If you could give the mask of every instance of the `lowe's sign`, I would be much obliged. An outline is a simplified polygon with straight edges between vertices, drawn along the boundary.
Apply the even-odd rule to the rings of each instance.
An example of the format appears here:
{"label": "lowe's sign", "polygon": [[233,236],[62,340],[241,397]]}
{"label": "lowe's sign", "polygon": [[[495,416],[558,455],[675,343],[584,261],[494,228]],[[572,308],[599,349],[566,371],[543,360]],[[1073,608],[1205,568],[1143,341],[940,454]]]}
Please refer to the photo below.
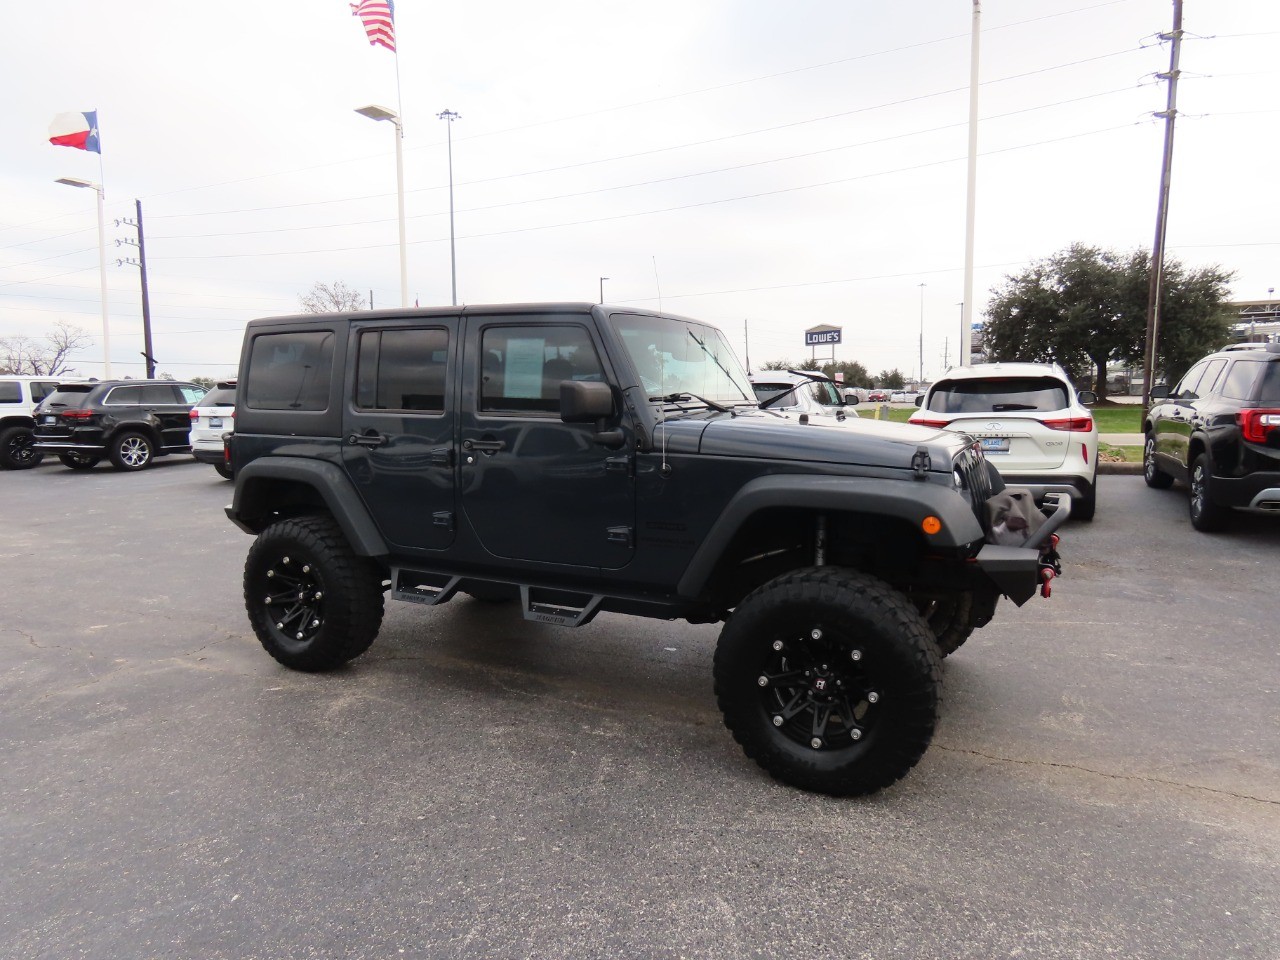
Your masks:
{"label": "lowe's sign", "polygon": [[805,330],[805,345],[808,346],[841,344],[842,328],[830,326],[820,326]]}

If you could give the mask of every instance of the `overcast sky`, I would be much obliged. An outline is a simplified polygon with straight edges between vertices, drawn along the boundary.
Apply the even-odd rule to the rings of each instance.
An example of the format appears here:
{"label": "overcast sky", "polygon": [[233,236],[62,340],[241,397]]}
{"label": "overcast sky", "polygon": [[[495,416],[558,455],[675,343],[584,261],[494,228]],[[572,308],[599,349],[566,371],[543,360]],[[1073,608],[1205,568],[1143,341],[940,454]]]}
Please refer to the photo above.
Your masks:
{"label": "overcast sky", "polygon": [[[844,327],[836,357],[916,374],[922,311],[926,376],[957,354],[964,269],[970,1],[702,0],[396,3],[399,58],[369,42],[346,0],[277,0],[255,5],[65,0],[56,4],[7,4],[0,25],[0,197],[0,336],[42,335],[61,319],[85,329],[93,345],[74,358],[80,375],[101,376],[102,340],[94,193],[53,183],[57,177],[82,177],[106,184],[112,373],[143,374],[138,270],[114,265],[130,228],[112,225],[144,204],[155,351],[161,371],[180,377],[233,375],[246,320],[295,311],[312,283],[343,281],[385,308],[399,303],[393,126],[354,113],[372,102],[403,112],[410,298],[431,306],[451,302],[445,108],[459,112],[453,143],[459,303],[597,299],[602,275],[606,302],[664,309],[719,324],[752,362],[808,356],[802,330],[822,323]],[[975,316],[1003,277],[1076,241],[1121,250],[1151,247],[1155,225],[1166,90],[1153,74],[1168,69],[1172,0],[985,0],[982,19]],[[1280,1],[1187,0],[1168,238],[1170,253],[1192,266],[1219,264],[1235,272],[1235,299],[1264,299],[1280,282],[1277,187]],[[103,157],[47,142],[56,113],[98,109]]]}

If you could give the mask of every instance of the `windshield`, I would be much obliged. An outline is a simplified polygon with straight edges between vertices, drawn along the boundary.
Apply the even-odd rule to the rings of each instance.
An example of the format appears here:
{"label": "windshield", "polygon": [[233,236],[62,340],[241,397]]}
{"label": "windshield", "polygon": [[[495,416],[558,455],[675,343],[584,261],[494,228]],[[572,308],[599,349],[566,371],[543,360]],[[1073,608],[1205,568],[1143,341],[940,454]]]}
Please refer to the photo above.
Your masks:
{"label": "windshield", "polygon": [[640,379],[640,385],[649,398],[685,393],[721,403],[756,403],[746,375],[737,358],[718,329],[703,324],[654,316],[614,313],[611,320]]}

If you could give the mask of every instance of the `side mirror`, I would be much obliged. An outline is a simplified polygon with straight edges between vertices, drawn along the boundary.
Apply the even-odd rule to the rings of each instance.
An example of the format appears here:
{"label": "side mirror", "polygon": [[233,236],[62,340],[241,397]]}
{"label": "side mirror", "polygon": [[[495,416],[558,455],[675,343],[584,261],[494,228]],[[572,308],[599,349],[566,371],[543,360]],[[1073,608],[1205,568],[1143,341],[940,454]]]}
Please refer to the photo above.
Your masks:
{"label": "side mirror", "polygon": [[923,394],[918,394],[915,398],[914,403],[917,408],[922,407],[924,401],[925,395]]}
{"label": "side mirror", "polygon": [[859,397],[855,394],[850,393],[845,399],[845,404],[855,406],[860,403]]}
{"label": "side mirror", "polygon": [[1098,398],[1095,392],[1090,390],[1082,390],[1077,393],[1078,401],[1084,405],[1088,405],[1096,403]]}
{"label": "side mirror", "polygon": [[1169,387],[1166,385],[1160,385],[1158,386],[1153,386],[1150,390],[1149,395],[1151,399],[1166,399],[1169,395]]}
{"label": "side mirror", "polygon": [[586,423],[595,422],[594,442],[612,450],[625,444],[625,435],[621,429],[608,426],[615,410],[613,391],[609,384],[597,381],[578,381],[564,380],[560,386],[560,419],[566,423]]}

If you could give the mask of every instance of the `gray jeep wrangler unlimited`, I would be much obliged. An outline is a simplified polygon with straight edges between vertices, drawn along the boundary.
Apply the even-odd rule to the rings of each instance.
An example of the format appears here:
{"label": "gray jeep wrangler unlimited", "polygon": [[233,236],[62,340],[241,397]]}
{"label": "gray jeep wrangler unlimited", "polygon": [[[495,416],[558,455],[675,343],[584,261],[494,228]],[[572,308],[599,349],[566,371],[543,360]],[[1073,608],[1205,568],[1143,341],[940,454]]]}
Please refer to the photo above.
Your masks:
{"label": "gray jeep wrangler unlimited", "polygon": [[727,726],[746,752],[773,776],[802,788],[834,794],[865,794],[897,781],[917,762],[931,740],[940,704],[941,659],[991,618],[1001,594],[1023,604],[1057,566],[1050,531],[1070,512],[1067,503],[1024,545],[989,544],[987,502],[999,481],[971,439],[946,431],[866,420],[820,423],[759,408],[746,374],[718,329],[686,318],[605,305],[567,303],[440,308],[265,319],[248,324],[240,366],[236,432],[229,442],[236,487],[229,518],[255,537],[243,574],[250,623],[266,650],[285,666],[310,672],[335,668],[365,652],[380,630],[384,596],[430,606],[462,594],[519,602],[527,619],[578,627],[603,611],[698,623],[725,621],[713,662],[715,692]]}

